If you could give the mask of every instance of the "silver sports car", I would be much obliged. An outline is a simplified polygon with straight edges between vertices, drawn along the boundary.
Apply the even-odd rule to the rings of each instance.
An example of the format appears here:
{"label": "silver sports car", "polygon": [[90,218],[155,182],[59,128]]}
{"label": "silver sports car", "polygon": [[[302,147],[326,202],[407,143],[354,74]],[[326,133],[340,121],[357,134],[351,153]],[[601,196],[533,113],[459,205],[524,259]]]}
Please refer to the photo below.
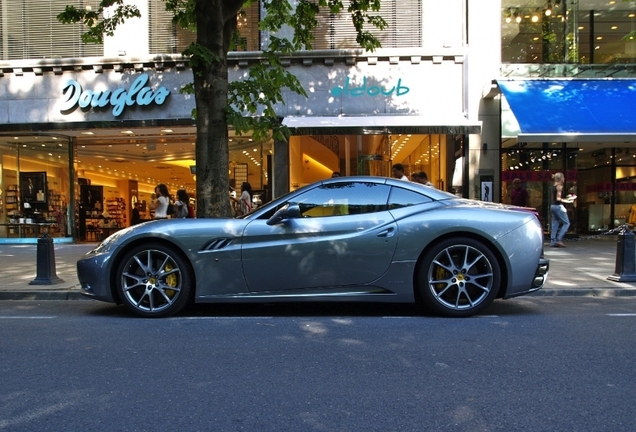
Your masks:
{"label": "silver sports car", "polygon": [[403,303],[418,302],[443,316],[464,317],[481,312],[497,298],[510,298],[539,290],[546,281],[549,264],[543,257],[543,233],[536,215],[527,209],[464,199],[423,185],[382,177],[342,177],[317,182],[290,193],[236,219],[182,219],[150,221],[116,232],[77,262],[77,270],[83,294],[104,301],[122,303],[134,313],[146,317],[161,317],[178,313],[190,302],[363,301]]}

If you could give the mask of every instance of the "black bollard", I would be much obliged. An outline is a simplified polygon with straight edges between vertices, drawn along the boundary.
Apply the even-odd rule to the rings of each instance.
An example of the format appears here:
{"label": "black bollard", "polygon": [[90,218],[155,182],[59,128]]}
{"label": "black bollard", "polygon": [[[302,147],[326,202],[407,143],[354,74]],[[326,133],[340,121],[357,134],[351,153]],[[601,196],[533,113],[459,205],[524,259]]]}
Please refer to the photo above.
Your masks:
{"label": "black bollard", "polygon": [[65,282],[58,277],[57,278],[53,243],[53,239],[46,232],[38,239],[37,250],[37,271],[36,278],[29,283],[29,285],[50,285]]}
{"label": "black bollard", "polygon": [[621,282],[632,282],[636,281],[636,250],[634,233],[625,225],[621,229],[618,235],[617,251],[615,269],[615,273],[611,275],[606,279]]}

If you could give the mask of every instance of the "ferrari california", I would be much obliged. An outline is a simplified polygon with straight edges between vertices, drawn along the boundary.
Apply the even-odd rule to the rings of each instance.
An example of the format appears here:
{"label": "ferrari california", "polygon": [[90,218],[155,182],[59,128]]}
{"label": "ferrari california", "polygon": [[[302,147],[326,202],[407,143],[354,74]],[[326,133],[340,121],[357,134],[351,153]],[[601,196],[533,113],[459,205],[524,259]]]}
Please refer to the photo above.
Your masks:
{"label": "ferrari california", "polygon": [[547,279],[549,263],[543,256],[543,232],[536,214],[527,209],[466,199],[423,185],[389,178],[364,176],[332,178],[310,184],[272,201],[238,218],[173,219],[150,221],[121,230],[108,237],[78,261],[77,271],[83,294],[102,301],[121,303],[133,313],[145,317],[163,317],[179,313],[188,303],[231,302],[332,301],[418,303],[434,313],[450,317],[465,317],[481,313],[497,298],[507,299],[539,290]]}

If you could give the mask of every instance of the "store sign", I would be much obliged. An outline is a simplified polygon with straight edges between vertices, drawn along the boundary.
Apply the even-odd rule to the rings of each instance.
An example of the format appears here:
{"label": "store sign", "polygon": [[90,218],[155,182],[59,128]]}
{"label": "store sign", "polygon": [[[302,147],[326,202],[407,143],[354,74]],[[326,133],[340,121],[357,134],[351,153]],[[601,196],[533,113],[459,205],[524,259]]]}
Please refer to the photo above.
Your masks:
{"label": "store sign", "polygon": [[[510,171],[503,171],[501,176],[502,182],[511,182],[517,178],[524,182],[530,181],[533,182],[549,182],[553,181],[553,175],[559,171],[555,170],[537,171],[531,171],[514,170]],[[569,170],[564,173],[566,182],[575,182],[578,178],[578,171],[574,170]]]}
{"label": "store sign", "polygon": [[624,182],[618,183],[613,183],[607,182],[605,183],[595,184],[586,186],[586,193],[603,192],[609,192],[613,190],[621,192],[622,191],[636,191],[636,183],[628,183]]}
{"label": "store sign", "polygon": [[94,108],[103,108],[109,105],[113,107],[112,112],[115,117],[121,115],[125,107],[134,105],[145,106],[152,104],[162,105],[171,92],[162,86],[153,91],[150,87],[146,86],[149,79],[148,74],[143,74],[139,75],[128,89],[121,87],[111,92],[110,90],[101,91],[89,90],[83,90],[80,84],[74,80],[68,81],[63,90],[63,94],[66,98],[60,110],[63,114],[73,111],[78,106],[83,109]]}
{"label": "store sign", "polygon": [[388,97],[393,95],[398,96],[403,96],[410,92],[410,88],[402,85],[402,78],[398,79],[396,84],[392,86],[381,86],[377,85],[369,86],[367,84],[367,77],[364,77],[362,86],[356,87],[351,85],[351,81],[350,77],[347,77],[344,87],[338,86],[331,89],[331,93],[336,97],[343,96],[359,97],[364,95],[374,97],[379,95]]}

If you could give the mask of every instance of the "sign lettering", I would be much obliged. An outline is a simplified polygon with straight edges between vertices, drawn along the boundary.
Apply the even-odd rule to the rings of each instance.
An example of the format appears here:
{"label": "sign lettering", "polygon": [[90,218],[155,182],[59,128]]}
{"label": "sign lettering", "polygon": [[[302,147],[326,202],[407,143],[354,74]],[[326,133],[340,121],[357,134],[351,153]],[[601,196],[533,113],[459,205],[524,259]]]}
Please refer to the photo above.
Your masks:
{"label": "sign lettering", "polygon": [[[515,178],[519,178],[523,182],[531,181],[532,182],[549,182],[553,181],[552,176],[559,171],[554,170],[538,171],[527,171],[515,170],[513,171],[503,171],[501,177],[503,182],[512,182]],[[564,173],[566,182],[576,182],[578,179],[578,170],[569,170]]]}
{"label": "sign lettering", "polygon": [[352,86],[351,83],[350,77],[347,77],[344,87],[338,86],[331,89],[331,93],[336,97],[343,96],[349,96],[356,97],[365,95],[373,97],[381,95],[387,97],[394,95],[399,96],[403,96],[410,92],[410,88],[402,85],[402,78],[398,79],[397,84],[390,88],[377,85],[373,86],[367,86],[367,77],[364,77],[362,86],[358,87]]}
{"label": "sign lettering", "polygon": [[169,90],[162,86],[153,91],[150,87],[146,86],[149,79],[148,74],[144,73],[137,77],[128,90],[120,87],[113,91],[108,90],[102,91],[88,90],[83,90],[80,84],[74,80],[68,81],[63,90],[63,94],[66,98],[60,110],[63,114],[73,111],[78,105],[81,109],[97,108],[104,108],[110,104],[113,108],[112,113],[116,117],[121,115],[125,107],[134,105],[145,106],[149,105],[153,102],[158,105],[162,105],[170,94]]}

